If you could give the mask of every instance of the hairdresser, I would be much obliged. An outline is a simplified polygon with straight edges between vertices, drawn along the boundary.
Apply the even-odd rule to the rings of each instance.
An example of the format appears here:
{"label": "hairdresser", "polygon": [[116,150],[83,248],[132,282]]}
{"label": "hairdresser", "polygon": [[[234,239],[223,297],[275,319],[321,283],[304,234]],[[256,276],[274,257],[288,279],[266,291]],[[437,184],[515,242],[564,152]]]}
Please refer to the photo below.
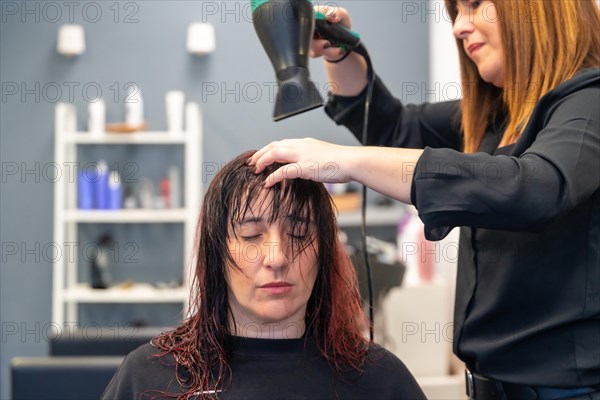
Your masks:
{"label": "hairdresser", "polygon": [[[429,240],[442,240],[452,228],[461,226],[454,324],[454,351],[466,364],[467,393],[475,399],[600,399],[600,34],[600,14],[596,0],[566,1],[446,1],[459,53],[463,90],[462,101],[404,106],[376,77],[369,115],[367,146],[341,146],[310,139],[294,139],[275,142],[258,151],[250,161],[258,173],[274,161],[295,164],[278,169],[267,178],[266,187],[282,180],[299,177],[331,182],[357,181],[391,197],[416,206]],[[323,57],[329,79],[338,90],[331,95],[325,112],[338,124],[343,124],[361,140],[367,83],[365,59],[354,53],[347,54],[323,40],[313,40],[312,57]],[[329,21],[351,28],[351,20],[345,9],[323,10]]]}

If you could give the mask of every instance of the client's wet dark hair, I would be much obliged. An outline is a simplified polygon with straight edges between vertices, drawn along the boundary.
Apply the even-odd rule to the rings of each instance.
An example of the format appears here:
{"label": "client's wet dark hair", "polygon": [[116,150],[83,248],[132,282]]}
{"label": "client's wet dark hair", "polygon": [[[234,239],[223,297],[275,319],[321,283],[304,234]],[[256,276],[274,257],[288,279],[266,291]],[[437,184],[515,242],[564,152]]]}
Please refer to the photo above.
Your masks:
{"label": "client's wet dark hair", "polygon": [[356,273],[339,239],[333,203],[323,184],[301,179],[286,180],[268,189],[263,188],[264,180],[282,164],[273,164],[257,175],[247,163],[254,150],[240,155],[224,166],[213,179],[204,198],[198,223],[195,253],[195,274],[193,282],[189,316],[179,328],[161,335],[151,343],[162,351],[159,355],[172,354],[177,364],[177,378],[182,391],[178,393],[161,393],[161,395],[179,399],[216,397],[200,392],[224,388],[233,377],[228,364],[229,355],[226,337],[236,333],[230,331],[228,290],[226,277],[228,266],[235,266],[235,260],[228,248],[228,235],[232,234],[235,223],[242,220],[256,202],[271,201],[270,215],[264,217],[273,222],[282,216],[291,218],[294,230],[298,229],[310,233],[305,238],[293,241],[290,254],[294,257],[308,250],[316,251],[318,270],[315,284],[306,309],[306,335],[314,338],[321,353],[340,374],[345,371],[361,372],[368,344],[362,333],[366,324],[357,285]]}

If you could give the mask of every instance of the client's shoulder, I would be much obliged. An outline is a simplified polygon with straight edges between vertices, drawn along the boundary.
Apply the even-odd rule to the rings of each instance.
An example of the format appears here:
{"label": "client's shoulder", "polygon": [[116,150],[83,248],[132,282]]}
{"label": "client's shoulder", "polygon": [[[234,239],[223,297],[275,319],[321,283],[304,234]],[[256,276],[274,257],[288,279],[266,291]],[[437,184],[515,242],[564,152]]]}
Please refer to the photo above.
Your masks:
{"label": "client's shoulder", "polygon": [[366,354],[364,367],[363,380],[370,381],[371,385],[379,388],[380,398],[427,399],[413,376],[405,365],[396,355],[379,345],[371,343]]}
{"label": "client's shoulder", "polygon": [[161,350],[150,341],[140,346],[131,352],[127,357],[124,363],[125,364],[130,367],[141,368],[175,368],[176,364],[175,360],[172,354],[163,350]]}
{"label": "client's shoulder", "polygon": [[367,371],[372,370],[377,370],[381,369],[394,372],[403,375],[411,376],[411,374],[403,362],[394,354],[380,345],[374,343],[370,343],[365,359],[365,368]]}

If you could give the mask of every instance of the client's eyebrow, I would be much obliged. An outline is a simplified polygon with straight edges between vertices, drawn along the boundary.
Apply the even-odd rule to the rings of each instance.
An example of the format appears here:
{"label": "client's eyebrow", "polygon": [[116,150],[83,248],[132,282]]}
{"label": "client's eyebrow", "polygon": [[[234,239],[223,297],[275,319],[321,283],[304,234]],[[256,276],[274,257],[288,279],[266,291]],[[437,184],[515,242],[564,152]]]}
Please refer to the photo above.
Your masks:
{"label": "client's eyebrow", "polygon": [[285,219],[289,221],[298,222],[309,223],[311,222],[311,218],[310,217],[306,217],[302,215],[296,214],[289,214]]}
{"label": "client's eyebrow", "polygon": [[[249,217],[246,217],[240,221],[236,221],[235,224],[239,226],[247,224],[258,223],[262,223],[265,219],[259,216],[258,217],[253,216]],[[306,223],[310,223],[312,219],[296,214],[291,214],[284,218],[287,221]]]}
{"label": "client's eyebrow", "polygon": [[256,223],[260,223],[264,221],[262,217],[247,217],[240,221],[236,221],[236,225],[240,226],[241,225]]}

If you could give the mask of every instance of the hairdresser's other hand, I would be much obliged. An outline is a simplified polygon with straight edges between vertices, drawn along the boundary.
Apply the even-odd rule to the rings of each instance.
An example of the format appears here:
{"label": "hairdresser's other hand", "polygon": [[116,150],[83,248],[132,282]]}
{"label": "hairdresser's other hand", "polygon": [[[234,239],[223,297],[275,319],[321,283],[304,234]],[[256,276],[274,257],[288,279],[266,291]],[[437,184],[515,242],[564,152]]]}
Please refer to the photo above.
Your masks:
{"label": "hairdresser's other hand", "polygon": [[[345,55],[344,50],[338,47],[333,47],[329,41],[324,39],[312,39],[309,55],[314,58],[321,57],[325,60],[324,64],[329,84],[329,90],[332,95],[349,96],[355,96],[361,93],[367,85],[367,65],[366,60],[355,52]],[[334,24],[340,24],[348,29],[352,28],[351,18],[347,10],[341,7],[333,5],[326,6],[323,5],[314,7],[315,12],[320,12],[326,15],[327,20]]]}
{"label": "hairdresser's other hand", "polygon": [[259,150],[249,159],[249,164],[256,167],[255,173],[260,173],[268,166],[276,162],[286,164],[267,177],[264,187],[269,187],[286,179],[294,179],[299,178],[328,183],[348,183],[351,179],[347,171],[351,168],[350,164],[352,147],[337,145],[310,138],[302,139],[287,139],[273,142]]}
{"label": "hairdresser's other hand", "polygon": [[[326,15],[327,21],[333,24],[337,24],[338,23],[351,30],[351,19],[349,14],[346,9],[335,5],[320,5],[314,7],[315,13],[320,12]],[[323,57],[327,60],[337,60],[344,54],[343,50],[338,47],[333,47],[329,41],[325,39],[313,39],[312,42],[309,55],[313,58]]]}

